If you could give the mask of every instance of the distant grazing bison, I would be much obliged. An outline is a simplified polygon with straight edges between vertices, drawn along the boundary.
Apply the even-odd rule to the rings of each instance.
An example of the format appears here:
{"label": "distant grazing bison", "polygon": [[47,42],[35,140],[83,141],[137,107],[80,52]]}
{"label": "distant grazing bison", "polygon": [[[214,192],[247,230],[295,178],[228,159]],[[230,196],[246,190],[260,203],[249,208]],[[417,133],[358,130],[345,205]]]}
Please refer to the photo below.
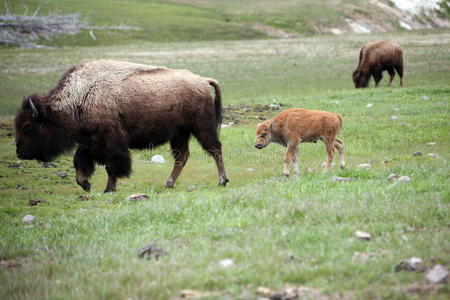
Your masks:
{"label": "distant grazing bison", "polygon": [[282,112],[273,119],[258,124],[256,134],[255,147],[261,149],[265,147],[271,142],[275,142],[287,147],[284,165],[284,175],[289,177],[289,168],[291,160],[293,161],[295,175],[299,173],[298,164],[298,144],[305,142],[315,142],[320,139],[325,143],[328,156],[328,161],[324,172],[329,169],[334,157],[334,147],[338,149],[340,158],[341,169],[345,167],[344,156],[344,142],[336,137],[342,128],[343,122],[342,117],[336,114],[323,111],[313,110],[308,110],[301,108],[292,108]]}
{"label": "distant grazing bison", "polygon": [[377,88],[382,78],[382,71],[387,70],[390,76],[389,86],[391,84],[395,75],[394,68],[400,76],[400,86],[403,86],[403,55],[402,50],[398,44],[387,41],[375,41],[367,44],[361,48],[358,67],[353,73],[352,77],[356,88],[362,88],[367,87],[371,76],[373,76]]}
{"label": "distant grazing bison", "polygon": [[[105,192],[115,191],[117,178],[129,176],[131,171],[131,162],[129,148],[141,149],[156,146],[170,141],[172,151],[175,161],[174,167],[166,183],[166,187],[172,187],[179,176],[189,156],[188,142],[192,133],[196,137],[204,149],[208,151],[215,159],[219,173],[219,184],[225,186],[228,181],[224,166],[221,145],[218,134],[222,118],[221,93],[219,83],[213,79],[200,77],[186,70],[175,70],[132,63],[107,60],[100,60],[86,63],[70,68],[62,77],[55,88],[45,95],[32,94],[25,98],[15,118],[17,156],[21,159],[36,159],[42,161],[48,161],[78,144],[74,159],[77,183],[88,192],[91,186],[88,180],[94,171],[96,163],[105,165],[109,177]],[[210,86],[215,88],[215,99],[212,93]]]}

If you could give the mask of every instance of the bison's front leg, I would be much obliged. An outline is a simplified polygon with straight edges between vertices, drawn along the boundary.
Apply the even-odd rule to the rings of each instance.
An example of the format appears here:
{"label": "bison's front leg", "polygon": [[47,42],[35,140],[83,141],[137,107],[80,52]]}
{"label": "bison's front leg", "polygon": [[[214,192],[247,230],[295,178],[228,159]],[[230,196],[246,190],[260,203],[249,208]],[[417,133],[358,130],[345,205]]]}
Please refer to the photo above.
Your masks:
{"label": "bison's front leg", "polygon": [[297,148],[297,143],[290,143],[292,142],[288,143],[288,147],[285,158],[284,165],[284,172],[283,172],[286,177],[289,177],[289,169],[290,163]]}
{"label": "bison's front leg", "polygon": [[74,166],[76,170],[76,182],[86,191],[90,191],[90,184],[88,180],[94,171],[95,169],[94,161],[93,156],[91,150],[87,146],[83,145],[79,145],[74,157]]}
{"label": "bison's front leg", "polygon": [[130,154],[128,148],[128,141],[124,138],[117,138],[107,143],[107,148],[105,152],[105,168],[108,174],[108,180],[106,188],[103,193],[113,192],[116,190],[116,186],[117,178],[124,177],[128,177],[131,172],[131,161]]}

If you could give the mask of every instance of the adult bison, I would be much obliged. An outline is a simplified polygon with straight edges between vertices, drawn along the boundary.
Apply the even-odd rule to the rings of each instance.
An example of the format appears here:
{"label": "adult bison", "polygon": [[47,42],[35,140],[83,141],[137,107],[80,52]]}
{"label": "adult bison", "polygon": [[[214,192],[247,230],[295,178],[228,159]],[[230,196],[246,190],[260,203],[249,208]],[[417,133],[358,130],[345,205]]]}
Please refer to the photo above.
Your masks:
{"label": "adult bison", "polygon": [[[129,176],[131,169],[131,162],[129,148],[140,149],[156,146],[170,141],[172,151],[175,161],[173,169],[166,183],[166,187],[172,187],[189,157],[188,141],[192,133],[206,150],[214,157],[219,173],[219,184],[225,186],[228,181],[224,166],[221,144],[218,138],[218,131],[222,120],[221,93],[219,83],[213,79],[200,77],[186,70],[178,70],[110,60],[98,60],[71,67],[62,77],[55,88],[45,95],[32,94],[24,98],[22,105],[15,118],[17,156],[21,159],[36,159],[42,161],[48,161],[78,144],[74,159],[77,183],[86,191],[90,190],[89,178],[94,171],[96,163],[105,165],[108,176],[108,180],[105,192],[115,191],[117,178]],[[215,88],[215,99],[212,93],[210,86]]]}
{"label": "adult bison", "polygon": [[382,71],[387,70],[390,76],[389,86],[391,84],[395,75],[394,68],[400,76],[400,86],[403,86],[403,55],[402,50],[398,44],[387,41],[375,41],[367,44],[361,48],[359,59],[359,63],[357,69],[353,72],[352,77],[356,88],[362,88],[367,87],[371,76],[373,76],[377,88],[382,78]]}

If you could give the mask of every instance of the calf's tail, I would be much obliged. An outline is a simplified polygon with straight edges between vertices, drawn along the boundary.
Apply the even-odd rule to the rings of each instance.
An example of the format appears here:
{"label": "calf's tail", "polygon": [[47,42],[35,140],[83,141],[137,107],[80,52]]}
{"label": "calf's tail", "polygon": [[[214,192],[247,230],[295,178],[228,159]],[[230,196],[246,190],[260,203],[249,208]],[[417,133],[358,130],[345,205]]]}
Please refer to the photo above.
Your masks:
{"label": "calf's tail", "polygon": [[206,78],[207,82],[212,86],[214,87],[215,91],[215,99],[214,103],[215,107],[215,117],[217,122],[216,127],[217,125],[217,132],[219,132],[221,127],[222,121],[222,106],[221,99],[222,101],[221,90],[219,83],[215,80],[210,78]]}
{"label": "calf's tail", "polygon": [[343,119],[340,115],[336,114],[339,120],[339,128],[337,132],[337,134],[339,134],[343,126]]}

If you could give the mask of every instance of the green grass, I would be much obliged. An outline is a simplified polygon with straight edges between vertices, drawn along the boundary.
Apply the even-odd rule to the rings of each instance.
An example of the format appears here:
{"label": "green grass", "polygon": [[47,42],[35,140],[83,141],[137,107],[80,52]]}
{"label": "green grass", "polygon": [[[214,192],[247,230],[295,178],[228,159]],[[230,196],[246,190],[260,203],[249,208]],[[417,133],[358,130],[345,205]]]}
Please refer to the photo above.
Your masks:
{"label": "green grass", "polygon": [[[449,268],[449,145],[449,79],[448,29],[422,32],[315,37],[287,40],[276,40],[164,43],[139,42],[124,46],[70,47],[47,50],[0,49],[0,113],[3,123],[9,125],[22,96],[37,91],[43,92],[53,87],[61,75],[70,65],[95,58],[112,58],[192,70],[196,73],[218,79],[223,87],[223,104],[267,104],[274,101],[284,103],[283,108],[295,106],[337,112],[345,118],[341,136],[345,143],[347,170],[334,169],[328,174],[321,173],[321,165],[326,157],[323,143],[300,145],[300,178],[281,178],[285,148],[274,144],[263,150],[253,148],[255,126],[259,119],[253,114],[247,114],[243,123],[221,130],[226,168],[231,181],[225,189],[217,186],[218,179],[214,161],[201,150],[195,139],[191,140],[191,156],[174,189],[167,190],[162,187],[172,168],[167,145],[151,151],[133,151],[133,175],[119,182],[117,193],[105,195],[106,174],[103,167],[98,167],[92,179],[91,199],[80,202],[77,197],[85,194],[75,183],[70,154],[54,161],[56,168],[46,168],[34,161],[22,161],[18,169],[7,167],[18,160],[4,125],[0,131],[0,298],[5,299],[169,299],[177,297],[182,289],[226,292],[230,298],[257,299],[256,290],[260,285],[279,290],[289,284],[320,288],[325,298],[364,299],[448,299],[448,284],[416,293],[407,289],[427,286],[422,272],[394,272],[394,265],[401,260],[415,256],[422,258],[427,269],[438,263]],[[397,77],[392,87],[386,87],[388,78],[384,78],[379,89],[354,90],[350,75],[356,66],[360,46],[368,40],[393,39],[403,47],[405,55],[405,88],[399,88]],[[158,261],[138,259],[137,250],[153,241],[169,254]],[[412,183],[394,185],[385,179],[391,173],[410,176]],[[368,232],[373,236],[370,242],[358,241],[354,235],[356,229]],[[138,192],[146,193],[149,199],[137,202],[126,201],[126,196]],[[165,155],[168,162],[162,165],[150,164],[150,157],[156,153]],[[21,221],[25,214],[36,215],[37,221],[30,229]],[[366,261],[353,260],[354,252],[371,253],[373,257]],[[354,178],[350,183],[333,183],[332,175]],[[232,258],[235,264],[229,268],[221,268],[219,260]],[[35,197],[47,201],[32,207],[26,204]],[[373,167],[369,170],[358,169],[356,165],[369,162]],[[60,178],[55,172],[67,172],[68,178]],[[411,157],[415,151],[421,151],[423,156]],[[398,115],[399,121],[390,120],[391,115]]]}

